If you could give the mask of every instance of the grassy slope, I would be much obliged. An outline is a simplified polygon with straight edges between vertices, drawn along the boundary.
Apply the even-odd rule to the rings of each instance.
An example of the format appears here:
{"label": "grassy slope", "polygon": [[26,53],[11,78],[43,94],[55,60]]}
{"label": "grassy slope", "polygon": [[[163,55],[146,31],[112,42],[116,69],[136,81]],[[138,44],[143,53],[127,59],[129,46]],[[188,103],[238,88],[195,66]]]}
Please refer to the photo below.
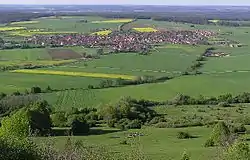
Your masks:
{"label": "grassy slope", "polygon": [[[229,93],[236,94],[250,91],[250,88],[247,82],[250,81],[250,77],[249,73],[228,73],[224,74],[203,75],[195,76],[189,76],[177,78],[168,81],[164,83],[152,84],[146,84],[137,86],[133,86],[118,88],[112,88],[99,90],[83,91],[69,91],[66,93],[56,93],[43,95],[45,99],[46,99],[53,104],[61,95],[67,96],[76,95],[75,101],[83,101],[86,105],[95,107],[99,104],[103,104],[116,101],[123,96],[130,96],[136,98],[141,98],[153,100],[162,101],[170,99],[174,97],[179,93],[181,93],[193,96],[197,96],[201,95],[208,96],[217,96],[223,94]],[[65,104],[61,104],[65,107],[74,102],[69,101]],[[86,99],[82,100],[82,96],[80,95],[85,95]]]}
{"label": "grassy slope", "polygon": [[[109,148],[114,154],[115,151],[114,158],[120,153],[127,154],[131,152],[134,146],[127,145],[123,145],[119,144],[122,140],[126,139],[129,132],[137,132],[145,134],[141,137],[131,141],[137,144],[137,145],[148,158],[154,160],[176,160],[180,159],[183,152],[186,151],[191,155],[191,159],[196,159],[209,160],[216,155],[216,148],[206,148],[202,146],[208,138],[211,131],[211,128],[199,127],[195,128],[173,129],[165,129],[147,128],[139,130],[134,130],[122,132],[108,133],[109,134],[87,136],[73,137],[73,139],[82,140],[85,145],[92,145],[105,146]],[[193,139],[183,140],[177,139],[176,136],[179,131],[188,131],[190,134],[199,137]],[[65,143],[65,137],[57,137],[53,139],[55,139],[57,147],[62,147]],[[120,137],[118,138],[111,138],[113,137]],[[38,139],[41,141],[44,139]]]}
{"label": "grassy slope", "polygon": [[152,54],[147,56],[142,56],[135,53],[127,53],[111,55],[103,56],[99,59],[86,62],[75,65],[52,68],[51,69],[55,70],[78,71],[93,72],[110,73],[114,73],[118,74],[119,73],[135,75],[167,75],[167,72],[181,72],[186,70],[192,63],[196,59],[197,55],[200,55],[205,50],[204,47],[194,47],[181,45],[171,46],[166,45],[165,48],[157,48],[157,50],[152,51]]}
{"label": "grassy slope", "polygon": [[44,89],[49,85],[52,89],[59,89],[82,88],[87,88],[88,84],[97,85],[102,80],[98,78],[74,77],[65,76],[53,75],[46,75],[28,74],[16,73],[0,72],[0,77],[1,81],[0,86],[1,90],[0,92],[10,93],[18,90],[18,91],[22,92],[26,89],[29,89],[34,86],[39,86]]}
{"label": "grassy slope", "polygon": [[24,60],[31,61],[36,60],[41,59],[39,60],[46,59],[51,59],[49,55],[46,51],[45,49],[14,49],[12,50],[1,50],[0,53],[0,60],[6,60],[10,61],[17,60],[21,60],[26,61]]}

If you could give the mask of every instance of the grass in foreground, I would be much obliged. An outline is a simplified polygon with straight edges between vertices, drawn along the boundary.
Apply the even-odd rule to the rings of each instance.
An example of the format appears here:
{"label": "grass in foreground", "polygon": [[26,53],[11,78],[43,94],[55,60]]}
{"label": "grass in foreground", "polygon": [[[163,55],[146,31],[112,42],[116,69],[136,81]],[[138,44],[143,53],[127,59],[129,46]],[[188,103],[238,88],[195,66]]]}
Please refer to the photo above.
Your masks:
{"label": "grass in foreground", "polygon": [[55,75],[73,76],[82,77],[87,77],[104,78],[110,78],[114,79],[118,78],[132,80],[136,78],[135,76],[124,75],[114,74],[97,73],[80,72],[74,72],[62,71],[58,71],[42,70],[34,70],[23,69],[19,70],[10,71],[13,73],[23,73],[38,74]]}
{"label": "grass in foreground", "polygon": [[[211,128],[199,127],[190,128],[174,129],[162,129],[146,127],[146,128],[139,130],[119,131],[111,129],[106,129],[104,133],[105,134],[84,136],[73,137],[72,136],[73,140],[82,140],[84,144],[89,145],[94,145],[103,146],[109,148],[112,152],[115,159],[119,159],[119,155],[129,154],[135,151],[134,148],[139,148],[142,153],[150,160],[177,160],[181,159],[181,155],[185,150],[190,155],[191,159],[198,160],[210,160],[216,156],[217,151],[215,150],[219,148],[206,148],[202,146],[208,138],[211,132]],[[198,138],[188,139],[178,139],[176,136],[179,131],[189,132],[192,135],[199,137]],[[64,146],[66,137],[54,137],[53,139],[55,142],[56,148],[60,148]],[[132,138],[128,138],[129,133],[136,133],[134,132],[142,133],[143,136]],[[43,142],[46,139],[42,138],[37,138],[37,143]],[[129,144],[121,144],[125,139]]]}

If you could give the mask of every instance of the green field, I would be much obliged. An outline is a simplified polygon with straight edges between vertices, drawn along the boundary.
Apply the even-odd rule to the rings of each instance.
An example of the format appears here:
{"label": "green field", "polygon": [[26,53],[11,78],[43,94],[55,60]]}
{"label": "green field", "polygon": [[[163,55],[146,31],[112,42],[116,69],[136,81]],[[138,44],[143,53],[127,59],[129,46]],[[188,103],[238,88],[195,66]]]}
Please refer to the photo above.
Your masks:
{"label": "green field", "polygon": [[51,70],[74,71],[99,72],[108,73],[121,73],[135,75],[168,75],[172,73],[179,73],[185,71],[192,63],[197,57],[199,55],[205,51],[205,47],[192,47],[183,45],[178,45],[174,46],[170,45],[166,45],[161,48],[159,47],[152,51],[150,55],[146,56],[142,56],[138,54],[134,53],[125,53],[110,55],[103,56],[99,59],[72,65],[50,68]]}
{"label": "green field", "polygon": [[[41,98],[47,101],[54,111],[67,111],[72,108],[95,108],[99,109],[107,105],[112,105],[122,97],[128,97],[163,102],[171,100],[179,94],[183,94],[195,97],[215,97],[229,93],[234,96],[246,92],[250,92],[250,62],[250,44],[248,27],[231,27],[211,25],[199,25],[139,19],[124,26],[125,30],[149,27],[159,30],[178,29],[188,29],[192,30],[199,29],[216,31],[219,35],[210,39],[212,41],[229,39],[244,45],[239,47],[212,45],[200,45],[196,46],[186,45],[163,44],[152,48],[149,55],[140,55],[136,53],[128,53],[108,54],[108,49],[104,48],[104,54],[96,59],[83,58],[64,60],[54,60],[47,48],[33,49],[18,49],[0,50],[0,67],[17,67],[13,69],[4,69],[0,71],[0,91],[9,94],[18,91],[23,93],[35,86],[39,86],[44,90],[49,86],[53,88],[51,92],[36,94]],[[199,127],[175,128],[158,128],[151,126],[144,126],[139,130],[120,131],[116,129],[108,128],[102,124],[96,129],[105,130],[105,134],[71,137],[76,140],[83,140],[84,144],[105,146],[111,150],[115,158],[119,160],[119,155],[131,153],[135,144],[149,159],[176,160],[180,159],[185,150],[193,160],[210,160],[216,157],[221,148],[217,147],[211,148],[205,148],[204,143],[209,138],[212,128],[207,126]],[[157,105],[152,108],[167,120],[184,120],[189,121],[200,119],[211,122],[222,120],[231,123],[245,117],[250,117],[249,104],[234,104],[228,107],[219,107],[219,105],[159,106]],[[45,31],[89,33],[93,33],[98,29],[104,29],[117,30],[122,23],[114,20],[91,16],[67,16],[65,17],[51,17],[34,19],[37,23],[24,23],[8,24],[12,27],[26,27],[30,29],[44,29]],[[133,80],[142,76],[148,75],[156,77],[174,77],[165,81],[141,84],[120,86],[97,89],[93,89],[88,85],[98,86],[107,78],[97,78],[72,76],[74,72],[103,75],[108,74],[126,75],[132,77],[137,76]],[[185,75],[181,74],[190,68],[204,52],[208,47],[214,47],[215,51],[227,53],[228,57],[206,57],[198,71],[202,74]],[[97,55],[97,48],[85,48],[81,46],[58,48],[71,50],[81,55],[85,54],[92,55]],[[43,68],[34,68],[39,71],[43,70],[46,74],[32,73],[13,73],[29,65]],[[119,144],[132,132],[142,132],[143,136],[128,140],[133,146]],[[176,136],[179,131],[187,131],[196,138],[180,140]],[[9,35],[10,31],[0,34],[5,40],[21,40],[22,38]],[[56,147],[60,149],[65,141],[66,137],[52,137],[56,142]],[[69,75],[47,75],[46,71],[60,71],[56,74],[65,72]],[[38,142],[45,141],[46,138],[36,138]]]}
{"label": "green field", "polygon": [[[42,29],[60,32],[72,31],[82,33],[90,33],[100,28],[105,28],[115,30],[117,30],[119,25],[123,24],[121,23],[108,23],[104,25],[105,24],[99,23],[92,23],[92,21],[96,21],[105,20],[105,19],[100,17],[82,16],[75,16],[73,17],[57,17],[59,18],[54,17],[42,18],[36,19],[34,20],[39,22],[38,23],[30,24],[24,24],[20,25],[31,29]],[[87,20],[87,23],[83,22],[80,21],[83,20]],[[17,25],[13,25],[11,26],[15,26]],[[18,26],[20,26],[19,23]]]}
{"label": "green field", "polygon": [[0,72],[0,76],[1,82],[0,84],[1,92],[7,93],[11,93],[17,91],[24,92],[26,88],[27,89],[29,90],[30,88],[35,86],[39,86],[44,89],[48,86],[49,86],[53,89],[57,90],[61,90],[75,88],[87,88],[89,84],[90,85],[95,85],[99,84],[102,79],[97,78],[83,77],[69,77],[71,76],[49,75],[30,74],[16,73]]}
{"label": "green field", "polygon": [[[75,91],[71,91],[61,92],[49,94],[45,94],[44,97],[47,100],[52,104],[55,104],[57,99],[59,99],[63,96],[70,97],[74,95],[76,101],[81,101],[85,103],[90,106],[97,106],[100,104],[105,104],[110,102],[114,102],[125,96],[130,96],[134,98],[141,99],[146,99],[159,101],[163,101],[168,100],[173,98],[180,93],[184,94],[198,97],[199,95],[203,95],[208,97],[213,96],[217,96],[222,95],[227,93],[231,93],[235,95],[241,93],[250,91],[250,87],[248,87],[247,83],[250,78],[249,73],[225,73],[223,74],[213,74],[197,76],[189,76],[177,78],[167,81],[163,83],[153,84],[146,84],[137,86],[133,86],[118,88],[112,88],[96,90],[88,91],[80,91],[82,90]],[[67,101],[66,105],[65,103],[61,105],[65,107],[74,102]],[[87,98],[82,99],[82,95],[86,95]],[[93,101],[92,96],[95,100]]]}
{"label": "green field", "polygon": [[[217,151],[216,153],[216,148],[210,148],[208,149],[202,146],[205,142],[209,136],[210,132],[212,131],[211,128],[201,127],[194,128],[176,129],[167,129],[147,128],[139,130],[134,130],[122,132],[118,132],[105,134],[101,135],[92,135],[84,137],[75,137],[72,139],[78,140],[82,140],[85,145],[93,145],[104,146],[113,152],[114,157],[118,158],[119,154],[129,154],[139,148],[144,155],[149,159],[166,160],[177,160],[181,158],[183,152],[186,151],[190,155],[192,159],[200,159],[209,160],[213,157],[216,157]],[[126,139],[127,135],[132,132],[139,132],[144,134],[146,136],[143,136],[130,141],[135,142],[135,146],[123,145],[119,144],[122,140]],[[187,131],[193,135],[197,136],[198,138],[183,140],[177,139],[176,136],[179,131]],[[65,137],[58,137],[54,138],[55,142],[58,148],[65,146]],[[45,141],[44,139],[40,139],[37,141]],[[118,138],[111,138],[113,137],[120,137]]]}
{"label": "green field", "polygon": [[[128,154],[133,154],[132,152],[138,151],[145,155],[148,159],[173,160],[178,160],[181,156],[184,151],[188,153],[191,159],[200,160],[200,159],[209,160],[218,158],[221,153],[223,149],[219,147],[207,148],[204,147],[205,141],[209,138],[212,131],[211,127],[203,126],[205,127],[174,128],[165,128],[145,127],[139,130],[134,130],[122,131],[105,127],[99,128],[94,128],[91,130],[96,130],[100,129],[104,131],[103,134],[97,135],[82,136],[76,137],[72,137],[73,140],[79,140],[83,142],[86,146],[90,145],[91,146],[96,145],[105,147],[112,152],[114,157],[118,158],[120,154],[124,155]],[[154,108],[159,114],[164,114],[166,118],[170,119],[174,119],[178,120],[182,117],[198,117],[200,116],[206,119],[220,120],[223,119],[227,121],[233,120],[237,121],[239,119],[244,116],[249,116],[250,112],[248,105],[239,105],[241,106],[229,107],[228,108],[213,106],[161,106]],[[56,147],[61,148],[65,145],[65,137],[57,137],[50,139],[56,142],[55,143]],[[182,131],[183,132],[187,132],[196,138],[189,139],[178,139],[177,134]],[[143,136],[132,138],[127,138],[130,133],[134,133],[137,132],[143,134]],[[35,140],[40,143],[46,141],[44,138],[39,138]],[[124,140],[126,140],[131,144],[125,145],[119,143]],[[238,108],[243,108],[242,113],[237,112]],[[249,135],[245,135],[245,139],[249,137]],[[248,130],[250,126],[246,126]]]}

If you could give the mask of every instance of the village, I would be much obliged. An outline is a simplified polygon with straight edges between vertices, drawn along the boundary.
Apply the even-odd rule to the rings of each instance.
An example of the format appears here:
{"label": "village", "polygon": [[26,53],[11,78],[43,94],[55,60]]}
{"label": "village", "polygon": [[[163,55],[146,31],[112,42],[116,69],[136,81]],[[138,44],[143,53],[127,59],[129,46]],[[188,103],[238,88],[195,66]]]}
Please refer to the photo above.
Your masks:
{"label": "village", "polygon": [[60,35],[36,35],[31,38],[28,38],[26,41],[33,44],[44,46],[84,46],[92,48],[93,47],[104,47],[104,46],[114,53],[121,52],[138,52],[147,53],[153,45],[162,43],[181,44],[195,45],[202,44],[206,44],[206,40],[210,37],[216,34],[213,32],[201,30],[184,30],[180,31],[168,30],[170,31],[145,32],[113,32],[107,36],[95,35],[80,34]]}

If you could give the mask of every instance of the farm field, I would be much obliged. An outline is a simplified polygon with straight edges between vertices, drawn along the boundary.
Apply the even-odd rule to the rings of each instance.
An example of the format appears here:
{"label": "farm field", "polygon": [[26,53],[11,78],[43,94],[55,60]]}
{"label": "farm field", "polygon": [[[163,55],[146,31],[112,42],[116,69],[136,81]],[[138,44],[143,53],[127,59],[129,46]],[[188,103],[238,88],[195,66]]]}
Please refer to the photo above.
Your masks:
{"label": "farm field", "polygon": [[39,70],[29,69],[31,70],[26,69],[23,69],[19,70],[15,70],[10,72],[13,73],[19,73],[36,74],[54,75],[72,76],[81,77],[86,77],[103,78],[107,78],[116,79],[120,78],[123,79],[132,80],[136,78],[135,76],[124,75],[112,74],[97,73],[83,72],[77,72],[59,71],[55,71],[43,70]]}
{"label": "farm field", "polygon": [[22,92],[24,92],[27,88],[29,91],[31,87],[38,86],[42,88],[42,89],[46,89],[49,85],[52,89],[59,90],[61,90],[75,88],[87,88],[89,84],[90,85],[98,85],[103,78],[102,79],[87,77],[75,77],[56,75],[43,75],[35,74],[15,73],[1,72],[0,75],[1,82],[0,84],[1,92],[8,93],[12,93],[17,91]]}
{"label": "farm field", "polygon": [[[71,31],[81,33],[90,33],[100,28],[104,28],[103,26],[103,22],[105,23],[105,28],[109,29],[117,30],[119,25],[125,22],[122,20],[106,20],[100,17],[86,16],[79,16],[69,17],[65,16],[63,17],[57,17],[59,18],[54,17],[42,18],[35,19],[33,20],[39,23],[22,23],[24,24],[16,23],[12,24],[13,27],[19,25],[17,26],[22,26],[27,28],[38,29],[46,29],[55,32],[67,32]],[[102,22],[102,23],[92,23],[94,22]],[[87,23],[83,22],[83,21],[87,20]]]}
{"label": "farm field", "polygon": [[151,52],[151,54],[146,56],[142,56],[135,53],[123,53],[103,56],[99,59],[86,62],[58,67],[49,68],[49,70],[71,71],[98,72],[119,74],[120,73],[135,75],[164,75],[177,74],[186,70],[192,63],[197,57],[199,55],[205,51],[205,47],[177,46],[167,45],[163,48],[157,48]]}
{"label": "farm field", "polygon": [[[75,101],[83,101],[90,106],[97,107],[101,104],[105,104],[114,102],[118,101],[122,97],[127,96],[131,96],[132,98],[153,100],[158,101],[163,101],[173,99],[176,95],[180,93],[192,96],[197,97],[201,95],[208,97],[213,96],[217,96],[222,95],[227,93],[231,93],[234,95],[245,92],[248,92],[250,89],[246,84],[250,78],[249,73],[226,73],[222,74],[216,74],[193,76],[189,76],[172,79],[167,81],[163,83],[151,84],[147,84],[136,86],[132,86],[117,88],[110,88],[106,89],[94,90],[86,92],[85,90],[71,91],[62,92],[46,94],[43,95],[45,99],[49,101],[51,104],[55,104],[57,99],[61,97],[62,95],[66,96],[77,95]],[[82,100],[82,94],[87,94],[90,93],[91,97],[95,97],[95,101],[92,100],[92,98]],[[73,102],[67,101],[67,104],[61,104],[66,107]]]}
{"label": "farm field", "polygon": [[[222,121],[231,127],[229,132],[233,132],[237,124],[246,127],[247,131],[238,131],[248,140],[244,141],[249,144],[250,112],[250,88],[248,84],[250,80],[250,52],[249,27],[237,27],[214,25],[204,25],[159,21],[148,19],[141,19],[123,18],[119,19],[94,16],[53,16],[51,17],[39,18],[29,21],[13,22],[6,25],[0,25],[0,35],[3,39],[0,43],[0,120],[7,115],[11,116],[18,109],[35,101],[25,104],[25,97],[37,97],[48,102],[48,107],[45,103],[35,104],[47,109],[46,118],[50,117],[52,122],[48,125],[51,137],[35,137],[34,141],[40,144],[51,138],[55,143],[55,148],[61,149],[69,137],[64,135],[72,135],[70,139],[83,141],[84,145],[96,145],[108,148],[116,160],[122,155],[128,156],[138,149],[150,160],[179,160],[185,150],[192,160],[220,160],[217,155],[222,152],[222,148],[217,146],[205,148],[204,144],[209,138],[215,124]],[[37,45],[42,48],[26,49],[18,49],[4,48],[4,46],[12,45],[12,41],[32,44],[31,48]],[[20,106],[7,106],[8,101],[12,97],[20,100]],[[215,57],[205,55],[208,51],[228,54],[227,56]],[[75,126],[89,131],[86,135],[72,132]],[[176,136],[181,132],[189,133],[193,136],[181,139]],[[33,33],[39,34],[41,33],[55,35],[53,38],[39,35],[30,37]],[[131,133],[142,133],[142,135],[128,138]],[[171,30],[180,30],[168,35],[162,35]],[[62,135],[54,134],[54,130],[64,131]],[[87,33],[86,37],[70,33]],[[24,40],[25,36],[36,40]],[[206,100],[210,97],[215,97],[211,100]],[[222,44],[216,43],[223,40]],[[72,35],[61,35],[68,33]],[[192,99],[187,96],[197,98]],[[220,20],[211,20],[216,22]]]}

